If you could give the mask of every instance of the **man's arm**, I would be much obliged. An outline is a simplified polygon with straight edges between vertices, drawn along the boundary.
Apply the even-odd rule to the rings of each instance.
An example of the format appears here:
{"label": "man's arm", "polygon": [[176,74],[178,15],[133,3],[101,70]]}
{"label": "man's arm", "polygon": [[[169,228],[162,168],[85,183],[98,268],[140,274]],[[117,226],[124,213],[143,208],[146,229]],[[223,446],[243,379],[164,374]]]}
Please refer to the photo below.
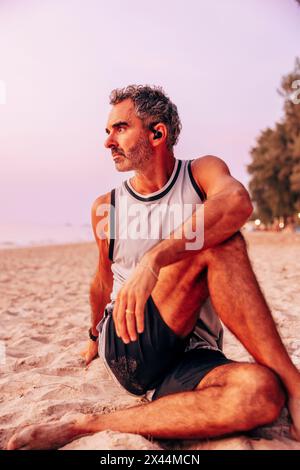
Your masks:
{"label": "man's arm", "polygon": [[98,247],[99,257],[98,266],[90,287],[91,320],[92,334],[97,335],[96,327],[102,317],[105,307],[109,301],[113,283],[113,275],[111,269],[111,262],[109,258],[109,230],[108,223],[104,228],[105,234],[105,238],[100,236],[99,230],[97,231],[97,226],[102,223],[105,219],[108,221],[108,213],[106,212],[98,216],[97,211],[101,205],[110,204],[110,192],[104,195],[97,198],[92,207],[91,216],[94,236]]}
{"label": "man's arm", "polygon": [[[90,323],[92,336],[98,336],[97,325],[102,318],[105,307],[109,301],[113,283],[113,275],[111,269],[111,262],[109,259],[109,231],[108,222],[104,227],[105,237],[101,237],[97,227],[99,223],[103,225],[103,221],[108,220],[108,213],[97,214],[97,209],[103,204],[110,204],[110,193],[104,194],[106,195],[101,196],[93,203],[91,216],[93,231],[98,248],[99,256],[98,264],[96,272],[90,286],[91,325]],[[86,364],[96,357],[98,349],[98,341],[89,340],[86,350],[82,351],[81,355],[85,358]]]}
{"label": "man's arm", "polygon": [[[205,192],[207,196],[205,203],[197,208],[189,219],[184,222],[184,224],[174,231],[170,239],[166,239],[160,242],[148,252],[147,252],[143,259],[154,269],[158,271],[162,267],[171,264],[200,251],[217,245],[227,239],[240,229],[251,214],[253,209],[248,192],[241,183],[232,177],[228,168],[224,161],[217,157],[211,156],[207,156],[194,160],[192,164],[192,172],[195,180]],[[201,212],[204,223],[204,242],[199,249],[186,249],[186,245],[192,241],[184,236],[197,226],[196,221]],[[180,234],[180,238],[172,238],[176,233]]]}

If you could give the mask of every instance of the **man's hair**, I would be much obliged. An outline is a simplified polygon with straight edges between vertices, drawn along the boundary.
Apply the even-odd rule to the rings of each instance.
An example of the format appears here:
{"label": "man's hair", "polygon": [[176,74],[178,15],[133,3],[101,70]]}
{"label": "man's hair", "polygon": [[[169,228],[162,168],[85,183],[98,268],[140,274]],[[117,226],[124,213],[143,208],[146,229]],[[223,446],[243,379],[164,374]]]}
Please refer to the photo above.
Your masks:
{"label": "man's hair", "polygon": [[167,126],[168,132],[167,141],[166,141],[168,149],[171,150],[176,145],[182,127],[177,108],[171,101],[164,91],[161,86],[139,85],[129,85],[128,87],[113,89],[109,97],[111,105],[115,105],[129,98],[133,101],[137,117],[141,119],[145,128],[152,129],[157,124],[161,122]]}

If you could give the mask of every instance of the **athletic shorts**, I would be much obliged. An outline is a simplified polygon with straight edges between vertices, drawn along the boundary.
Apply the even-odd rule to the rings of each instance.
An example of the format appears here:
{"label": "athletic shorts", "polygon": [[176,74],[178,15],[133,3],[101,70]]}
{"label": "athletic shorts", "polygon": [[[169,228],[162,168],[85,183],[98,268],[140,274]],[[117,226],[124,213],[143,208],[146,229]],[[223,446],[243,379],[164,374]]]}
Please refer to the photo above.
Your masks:
{"label": "athletic shorts", "polygon": [[112,315],[113,308],[111,304],[106,307],[104,315],[97,328],[99,332],[99,353],[115,381],[130,394],[138,396],[145,395],[148,391],[153,391],[152,400],[174,393],[193,390],[208,372],[218,366],[233,362],[225,357],[221,351],[204,348],[185,351],[189,341],[189,336],[183,339],[174,333],[164,321],[150,295],[145,306],[144,332],[138,335],[137,341],[126,344],[117,336]]}

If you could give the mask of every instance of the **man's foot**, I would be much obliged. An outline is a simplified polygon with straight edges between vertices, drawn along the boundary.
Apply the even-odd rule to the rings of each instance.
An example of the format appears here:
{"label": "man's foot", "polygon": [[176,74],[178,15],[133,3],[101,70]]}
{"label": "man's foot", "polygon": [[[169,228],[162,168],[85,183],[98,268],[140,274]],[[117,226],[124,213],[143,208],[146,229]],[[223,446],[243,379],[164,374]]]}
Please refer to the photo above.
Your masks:
{"label": "man's foot", "polygon": [[80,424],[83,415],[74,415],[70,416],[66,419],[54,423],[35,425],[26,426],[11,437],[7,445],[7,450],[26,450],[49,449],[56,449],[68,443],[83,434],[83,428]]}
{"label": "man's foot", "polygon": [[296,440],[300,442],[300,398],[294,398],[290,397],[288,401],[288,407],[292,421],[292,424],[290,429],[291,437]]}

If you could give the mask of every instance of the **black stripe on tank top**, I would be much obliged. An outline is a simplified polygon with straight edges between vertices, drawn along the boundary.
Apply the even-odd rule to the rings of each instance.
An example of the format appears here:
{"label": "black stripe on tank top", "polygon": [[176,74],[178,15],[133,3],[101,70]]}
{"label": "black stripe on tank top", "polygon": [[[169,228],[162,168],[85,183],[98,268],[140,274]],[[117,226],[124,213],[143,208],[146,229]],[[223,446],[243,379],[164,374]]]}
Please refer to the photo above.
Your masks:
{"label": "black stripe on tank top", "polygon": [[110,210],[110,232],[109,251],[109,258],[112,262],[113,260],[113,255],[115,238],[115,190],[114,188],[111,192],[111,198],[110,203],[112,207],[113,205],[114,210]]}
{"label": "black stripe on tank top", "polygon": [[191,162],[194,160],[189,160],[188,165],[188,171],[191,182],[196,192],[199,196],[202,202],[206,200],[206,194],[202,188],[196,182],[192,173],[191,164]]}
{"label": "black stripe on tank top", "polygon": [[147,202],[150,201],[156,200],[161,198],[170,191],[170,190],[174,185],[177,179],[182,165],[182,161],[178,159],[178,164],[176,172],[172,180],[169,185],[165,188],[165,190],[158,194],[153,196],[145,197],[140,196],[133,191],[132,190],[128,184],[126,180],[124,184],[127,190],[132,196],[141,201]]}

